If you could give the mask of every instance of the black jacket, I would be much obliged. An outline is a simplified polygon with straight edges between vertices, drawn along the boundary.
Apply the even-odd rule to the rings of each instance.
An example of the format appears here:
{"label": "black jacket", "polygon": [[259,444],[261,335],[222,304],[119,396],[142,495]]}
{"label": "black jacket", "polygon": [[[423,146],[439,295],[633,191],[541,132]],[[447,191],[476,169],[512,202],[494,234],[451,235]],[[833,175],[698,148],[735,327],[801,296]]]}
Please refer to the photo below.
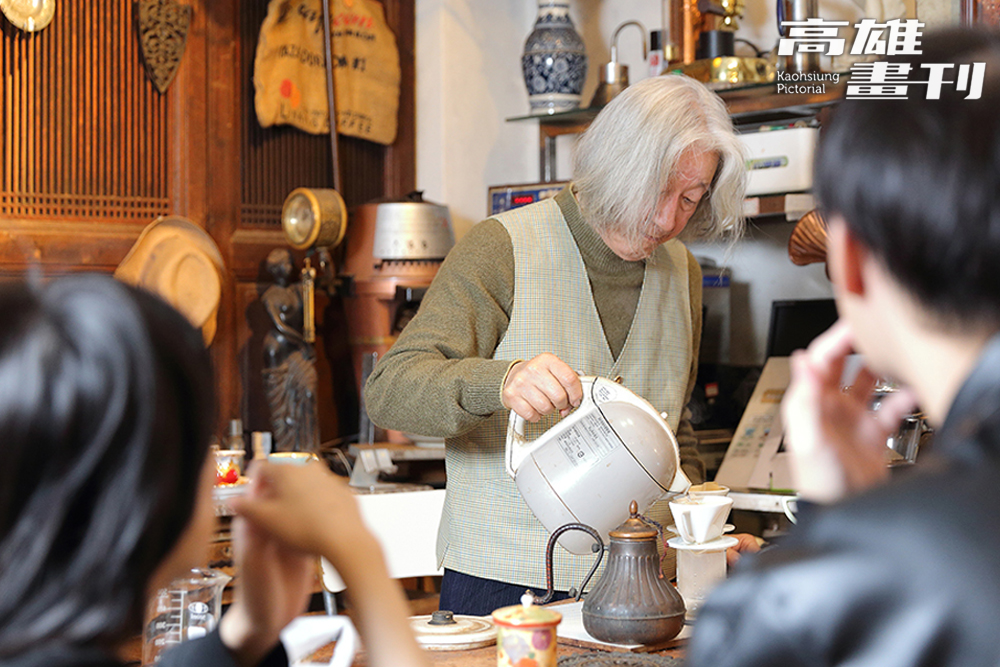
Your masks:
{"label": "black jacket", "polygon": [[[94,648],[50,646],[9,660],[0,659],[0,667],[122,667],[123,663],[116,658]],[[217,631],[202,638],[182,643],[164,652],[158,664],[162,667],[236,667],[236,663],[222,642]],[[283,646],[279,643],[273,650],[257,667],[287,667],[288,661]]]}
{"label": "black jacket", "polygon": [[989,342],[976,367],[961,388],[942,428],[935,435],[933,454],[890,484],[833,506],[802,506],[798,524],[780,545],[742,561],[733,576],[712,594],[698,616],[687,656],[688,667],[754,665],[941,666],[1000,665],[1000,335]]}

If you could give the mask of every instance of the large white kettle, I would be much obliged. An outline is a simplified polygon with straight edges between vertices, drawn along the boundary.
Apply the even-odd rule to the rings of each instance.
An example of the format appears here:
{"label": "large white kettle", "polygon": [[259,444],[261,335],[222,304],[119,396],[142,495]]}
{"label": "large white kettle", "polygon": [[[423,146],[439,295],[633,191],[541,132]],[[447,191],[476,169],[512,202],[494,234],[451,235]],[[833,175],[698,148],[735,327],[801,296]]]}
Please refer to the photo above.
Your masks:
{"label": "large white kettle", "polygon": [[[583,400],[577,409],[535,440],[527,442],[524,434],[525,420],[512,411],[508,425],[505,454],[507,470],[530,509],[550,533],[567,523],[585,523],[605,535],[629,517],[627,507],[634,498],[642,512],[669,491],[677,493],[686,491],[691,484],[680,468],[677,440],[665,420],[652,405],[625,387],[606,378],[582,377]],[[589,554],[595,541],[586,534],[563,534],[558,542],[573,554]]]}

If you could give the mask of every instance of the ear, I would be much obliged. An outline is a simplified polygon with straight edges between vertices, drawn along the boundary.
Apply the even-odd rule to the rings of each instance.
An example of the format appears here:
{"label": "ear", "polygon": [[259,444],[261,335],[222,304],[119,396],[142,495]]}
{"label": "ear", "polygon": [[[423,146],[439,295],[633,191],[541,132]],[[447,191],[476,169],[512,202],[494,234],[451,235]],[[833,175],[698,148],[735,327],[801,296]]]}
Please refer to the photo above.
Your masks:
{"label": "ear", "polygon": [[828,274],[835,286],[847,293],[859,296],[863,296],[865,292],[864,266],[869,256],[868,250],[860,240],[853,234],[842,218],[836,217],[829,221],[827,241],[827,254]]}

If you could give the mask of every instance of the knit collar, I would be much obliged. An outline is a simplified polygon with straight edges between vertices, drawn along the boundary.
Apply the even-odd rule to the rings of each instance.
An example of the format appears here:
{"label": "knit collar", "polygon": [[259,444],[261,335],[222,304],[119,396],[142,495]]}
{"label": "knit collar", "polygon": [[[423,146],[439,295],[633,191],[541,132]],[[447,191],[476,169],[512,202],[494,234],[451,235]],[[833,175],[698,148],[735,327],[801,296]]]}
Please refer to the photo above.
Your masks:
{"label": "knit collar", "polygon": [[581,210],[571,183],[559,192],[554,199],[559,206],[564,218],[584,261],[585,265],[602,273],[615,275],[644,270],[645,264],[644,260],[634,261],[623,260],[610,249],[601,237],[585,219]]}

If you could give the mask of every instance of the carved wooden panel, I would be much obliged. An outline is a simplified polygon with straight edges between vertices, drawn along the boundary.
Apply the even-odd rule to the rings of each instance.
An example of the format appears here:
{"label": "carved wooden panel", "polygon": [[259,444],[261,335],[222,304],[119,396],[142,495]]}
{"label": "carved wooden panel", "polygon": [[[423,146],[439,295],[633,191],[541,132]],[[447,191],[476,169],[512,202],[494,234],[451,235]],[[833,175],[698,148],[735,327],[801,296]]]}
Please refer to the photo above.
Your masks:
{"label": "carved wooden panel", "polygon": [[[217,335],[212,347],[218,385],[220,430],[228,418],[239,417],[256,426],[261,416],[252,396],[255,368],[253,307],[264,278],[260,267],[269,250],[285,243],[278,224],[281,203],[293,187],[328,185],[331,180],[327,139],[284,128],[260,129],[253,106],[252,61],[268,0],[178,0],[192,9],[189,39],[175,79],[164,96],[155,89],[143,67],[133,0],[59,0],[54,21],[42,31],[27,35],[0,18],[0,279],[23,277],[26,269],[40,265],[46,276],[82,271],[112,272],[146,224],[160,214],[181,214],[205,226],[220,247],[227,264]],[[398,140],[389,148],[356,139],[341,140],[343,194],[351,206],[382,195],[405,193],[414,183],[414,6],[407,0],[385,0],[387,19],[397,34],[403,72]],[[343,337],[332,332],[333,311],[325,307],[321,321],[324,342],[318,366],[325,392],[353,386],[353,379],[342,378]],[[341,424],[356,420],[356,397],[320,394],[328,409],[320,428],[330,438]]]}
{"label": "carved wooden panel", "polygon": [[54,21],[43,31],[25,34],[3,20],[0,61],[0,218],[139,222],[168,212],[167,150],[169,137],[166,99],[155,89],[145,73],[135,32],[132,0],[62,1]]}

